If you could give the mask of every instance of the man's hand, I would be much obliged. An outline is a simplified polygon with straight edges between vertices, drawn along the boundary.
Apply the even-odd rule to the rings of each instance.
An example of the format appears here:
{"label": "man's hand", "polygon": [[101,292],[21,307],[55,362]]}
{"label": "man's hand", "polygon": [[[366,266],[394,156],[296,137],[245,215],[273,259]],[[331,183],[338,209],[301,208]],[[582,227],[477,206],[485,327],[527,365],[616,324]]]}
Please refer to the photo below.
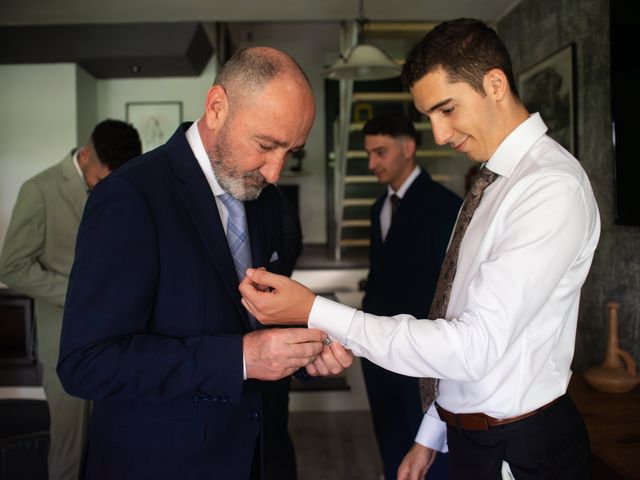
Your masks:
{"label": "man's hand", "polygon": [[311,308],[315,299],[315,294],[299,283],[292,280],[287,277],[275,274],[259,269],[248,269],[246,276],[238,287],[243,297],[242,302],[249,312],[263,324],[268,325],[283,325],[288,324],[306,325]]}
{"label": "man's hand", "polygon": [[326,334],[320,330],[301,328],[289,328],[287,329],[266,329],[253,331],[243,336],[243,349],[247,378],[266,380],[276,380],[291,374],[300,368],[309,365],[322,351]]}
{"label": "man's hand", "polygon": [[331,344],[325,345],[322,351],[314,361],[305,367],[310,376],[326,376],[339,374],[352,365],[354,357],[350,350],[345,349],[343,346],[336,342],[332,342]]}
{"label": "man's hand", "polygon": [[414,444],[402,461],[398,469],[397,480],[423,480],[429,468],[435,460],[437,452],[434,450],[417,443]]}

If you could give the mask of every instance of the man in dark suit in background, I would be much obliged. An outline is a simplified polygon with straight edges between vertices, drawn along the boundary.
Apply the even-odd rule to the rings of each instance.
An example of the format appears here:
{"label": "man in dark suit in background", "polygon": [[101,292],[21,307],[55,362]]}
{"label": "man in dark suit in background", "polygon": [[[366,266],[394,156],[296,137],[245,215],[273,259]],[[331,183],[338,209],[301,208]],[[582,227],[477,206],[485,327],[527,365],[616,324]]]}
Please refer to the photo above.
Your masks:
{"label": "man in dark suit in background", "polygon": [[240,303],[238,284],[248,266],[264,266],[272,272],[282,271],[282,221],[277,190],[267,184],[276,182],[288,154],[303,147],[313,122],[315,106],[309,82],[293,58],[273,48],[259,47],[238,51],[221,69],[207,96],[204,115],[194,125],[182,125],[165,145],[141,157],[99,184],[89,199],[79,231],[64,319],[58,373],[67,392],[94,400],[84,478],[98,480],[151,478],[161,480],[262,478],[264,431],[262,427],[261,380],[278,380],[307,365],[315,373],[339,371],[353,360],[339,345],[324,346],[325,333],[305,328],[259,329]]}
{"label": "man in dark suit in background", "polygon": [[[416,153],[419,137],[411,121],[401,113],[386,113],[368,121],[363,128],[365,148],[369,157],[369,168],[387,188],[387,192],[379,198],[371,208],[371,231],[370,267],[363,303],[363,310],[379,315],[391,316],[405,312],[422,319],[429,310],[441,265],[461,201],[458,196],[438,183],[434,182],[425,170],[416,165]],[[417,379],[388,371],[362,357],[361,362],[377,439],[384,466],[385,480],[395,480],[400,463],[415,441],[423,416]],[[447,479],[446,454],[439,454],[429,473],[429,479]],[[421,430],[421,435],[428,444],[428,433]]]}

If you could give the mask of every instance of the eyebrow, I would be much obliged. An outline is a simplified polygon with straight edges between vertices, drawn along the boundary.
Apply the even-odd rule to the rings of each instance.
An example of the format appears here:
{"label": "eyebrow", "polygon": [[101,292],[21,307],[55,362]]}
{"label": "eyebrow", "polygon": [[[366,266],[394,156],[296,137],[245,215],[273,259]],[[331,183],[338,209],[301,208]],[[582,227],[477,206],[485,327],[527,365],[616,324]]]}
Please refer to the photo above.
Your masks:
{"label": "eyebrow", "polygon": [[436,110],[453,101],[453,98],[448,98],[446,99],[441,101],[436,104],[430,108],[428,109],[426,113],[429,114]]}
{"label": "eyebrow", "polygon": [[[263,135],[257,134],[259,135],[255,135],[255,138],[261,141],[269,142],[279,147],[286,148],[288,144],[286,142],[280,141],[268,135]],[[303,148],[304,148],[305,144],[304,143],[300,145],[294,147],[290,150],[299,150]]]}

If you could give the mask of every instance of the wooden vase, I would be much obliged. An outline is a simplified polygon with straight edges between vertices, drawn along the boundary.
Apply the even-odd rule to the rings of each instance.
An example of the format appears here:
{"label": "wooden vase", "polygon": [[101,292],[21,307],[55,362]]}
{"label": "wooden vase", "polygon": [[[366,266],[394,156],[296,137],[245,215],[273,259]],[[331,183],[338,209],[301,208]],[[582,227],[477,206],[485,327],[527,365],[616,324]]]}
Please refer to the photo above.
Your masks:
{"label": "wooden vase", "polygon": [[640,382],[640,378],[636,374],[636,364],[629,353],[619,348],[618,329],[618,314],[619,304],[615,302],[608,302],[609,316],[609,325],[607,345],[604,362],[599,366],[595,366],[590,368],[585,371],[584,376],[587,382],[594,388],[603,392],[616,393],[625,393],[630,391]]}

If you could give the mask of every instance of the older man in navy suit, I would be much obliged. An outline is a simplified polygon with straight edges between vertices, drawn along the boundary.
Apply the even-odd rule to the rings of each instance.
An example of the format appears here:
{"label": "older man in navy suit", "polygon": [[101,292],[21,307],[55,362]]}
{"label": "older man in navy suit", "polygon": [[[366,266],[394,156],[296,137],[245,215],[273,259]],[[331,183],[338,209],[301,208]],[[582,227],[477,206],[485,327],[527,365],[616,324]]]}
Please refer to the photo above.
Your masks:
{"label": "older man in navy suit", "polygon": [[303,147],[313,122],[315,109],[309,82],[293,58],[273,48],[259,47],[238,51],[221,69],[207,96],[204,116],[195,123],[182,125],[165,145],[131,162],[130,166],[100,183],[89,198],[79,232],[64,317],[58,373],[68,393],[95,400],[83,477],[87,479],[263,479],[261,380],[278,380],[305,366],[314,374],[339,371],[353,361],[349,353],[336,344],[325,346],[325,333],[307,328],[259,329],[240,303],[238,284],[248,267],[264,266],[272,272],[282,271],[282,218],[277,190],[267,184],[276,182],[288,154]]}

